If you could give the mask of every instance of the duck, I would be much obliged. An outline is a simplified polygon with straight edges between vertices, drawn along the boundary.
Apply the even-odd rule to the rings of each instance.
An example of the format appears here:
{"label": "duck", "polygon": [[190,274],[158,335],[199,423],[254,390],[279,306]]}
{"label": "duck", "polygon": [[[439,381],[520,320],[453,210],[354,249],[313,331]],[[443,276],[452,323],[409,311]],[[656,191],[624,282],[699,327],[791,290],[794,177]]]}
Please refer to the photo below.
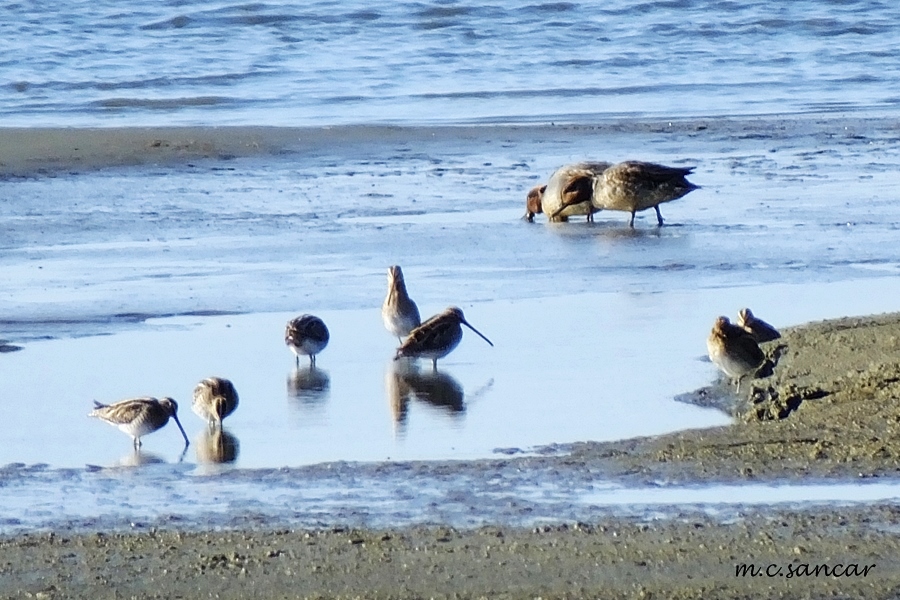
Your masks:
{"label": "duck", "polygon": [[543,213],[548,215],[549,222],[566,222],[570,216],[586,215],[588,222],[593,221],[593,213],[597,211],[591,203],[595,178],[611,166],[608,162],[580,162],[559,167],[551,176],[546,185],[536,186],[529,191],[526,197],[526,211],[524,219],[532,223],[535,215]]}
{"label": "duck", "polygon": [[[592,189],[589,200],[593,211],[610,210],[629,212],[631,216],[628,225],[633,228],[636,213],[651,208],[655,210],[659,227],[664,221],[659,208],[659,204],[680,198],[699,187],[685,178],[693,172],[695,167],[673,167],[642,161],[629,160],[615,164],[595,174],[592,178]],[[576,203],[580,208],[584,199],[580,196],[564,196],[557,206],[550,211],[544,205],[544,211],[550,215],[550,220],[565,215],[571,203]]]}

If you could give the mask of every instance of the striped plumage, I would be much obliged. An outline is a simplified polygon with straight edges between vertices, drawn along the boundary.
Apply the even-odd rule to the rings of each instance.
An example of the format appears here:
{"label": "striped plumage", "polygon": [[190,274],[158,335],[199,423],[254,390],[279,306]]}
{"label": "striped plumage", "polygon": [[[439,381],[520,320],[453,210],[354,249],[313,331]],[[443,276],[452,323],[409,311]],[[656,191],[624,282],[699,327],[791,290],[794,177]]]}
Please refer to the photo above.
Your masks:
{"label": "striped plumage", "polygon": [[398,337],[398,341],[402,342],[402,338],[407,336],[410,332],[421,324],[420,314],[416,304],[409,296],[406,288],[401,266],[391,266],[388,270],[388,292],[382,306],[382,315],[384,324],[388,331]]}
{"label": "striped plumage", "polygon": [[320,318],[308,314],[304,314],[288,322],[285,333],[285,342],[296,356],[296,363],[299,367],[299,359],[300,355],[309,356],[311,365],[315,365],[315,356],[327,346],[330,337],[328,329]]}
{"label": "striped plumage", "polygon": [[178,405],[172,398],[166,397],[159,399],[148,397],[137,398],[124,400],[108,405],[95,401],[95,408],[87,416],[96,417],[114,426],[133,438],[134,446],[138,448],[141,444],[140,438],[165,426],[170,417],[174,419],[185,440],[185,445],[189,445],[189,440],[177,416]]}
{"label": "striped plumage", "polygon": [[467,322],[461,309],[457,307],[450,307],[441,313],[431,318],[412,331],[404,342],[397,350],[395,360],[402,357],[419,358],[430,358],[434,364],[432,368],[436,370],[436,361],[450,353],[460,342],[462,335],[461,325],[465,325],[492,346],[492,342]]}
{"label": "striped plumage", "polygon": [[239,402],[239,398],[233,383],[227,379],[216,377],[211,377],[203,380],[196,386],[193,393],[192,410],[212,427],[221,427],[223,419],[233,413]]}
{"label": "striped plumage", "polygon": [[736,392],[739,393],[742,379],[747,376],[753,376],[763,364],[766,357],[752,336],[743,329],[733,324],[723,315],[717,319],[707,340],[707,347],[710,360],[732,380],[736,382]]}
{"label": "striped plumage", "polygon": [[740,309],[738,316],[737,324],[751,335],[757,343],[761,343],[779,339],[781,336],[777,329],[766,322],[754,316],[749,308]]}

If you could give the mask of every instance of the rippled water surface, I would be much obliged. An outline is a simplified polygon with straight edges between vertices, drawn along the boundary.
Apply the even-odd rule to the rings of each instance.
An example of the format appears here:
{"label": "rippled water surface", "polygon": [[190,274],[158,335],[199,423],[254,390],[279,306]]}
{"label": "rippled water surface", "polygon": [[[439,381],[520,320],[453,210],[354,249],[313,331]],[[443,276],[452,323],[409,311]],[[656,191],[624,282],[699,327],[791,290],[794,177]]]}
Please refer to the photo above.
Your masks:
{"label": "rippled water surface", "polygon": [[900,78],[894,48],[900,36],[900,6],[873,0],[833,2],[802,1],[773,4],[769,2],[692,1],[536,2],[279,2],[249,3],[178,1],[150,3],[81,0],[49,6],[23,2],[0,6],[0,37],[3,41],[0,112],[4,125],[86,125],[185,123],[315,125],[370,122],[413,123],[559,120],[576,121],[613,116],[698,116],[844,110],[895,110],[900,99]]}

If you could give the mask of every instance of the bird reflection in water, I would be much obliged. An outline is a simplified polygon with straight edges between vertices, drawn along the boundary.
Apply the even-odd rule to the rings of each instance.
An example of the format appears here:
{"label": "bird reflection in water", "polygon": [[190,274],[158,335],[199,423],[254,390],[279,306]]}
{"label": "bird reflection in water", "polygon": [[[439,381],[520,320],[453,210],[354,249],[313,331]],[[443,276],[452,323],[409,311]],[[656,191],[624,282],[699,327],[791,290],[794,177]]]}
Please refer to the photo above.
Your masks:
{"label": "bird reflection in water", "polygon": [[196,442],[196,452],[197,462],[203,464],[223,464],[236,462],[239,453],[240,445],[237,437],[225,430],[218,428],[206,428]]}
{"label": "bird reflection in water", "polygon": [[294,368],[287,378],[287,391],[288,397],[306,404],[317,404],[323,401],[328,397],[330,386],[330,378],[328,372],[317,368],[313,364]]}
{"label": "bird reflection in water", "polygon": [[411,386],[404,381],[404,373],[415,368],[415,361],[403,359],[392,363],[385,374],[385,389],[391,413],[395,438],[405,437],[408,412],[408,407],[412,392]]}
{"label": "bird reflection in water", "polygon": [[402,359],[393,363],[389,369],[385,379],[385,388],[396,434],[402,435],[405,431],[408,415],[408,406],[411,398],[439,409],[452,418],[462,418],[466,409],[463,387],[455,378],[447,373],[435,370],[419,371],[415,361]]}
{"label": "bird reflection in water", "polygon": [[155,464],[162,464],[166,462],[162,457],[154,453],[144,451],[137,447],[130,453],[120,458],[114,467],[138,467]]}

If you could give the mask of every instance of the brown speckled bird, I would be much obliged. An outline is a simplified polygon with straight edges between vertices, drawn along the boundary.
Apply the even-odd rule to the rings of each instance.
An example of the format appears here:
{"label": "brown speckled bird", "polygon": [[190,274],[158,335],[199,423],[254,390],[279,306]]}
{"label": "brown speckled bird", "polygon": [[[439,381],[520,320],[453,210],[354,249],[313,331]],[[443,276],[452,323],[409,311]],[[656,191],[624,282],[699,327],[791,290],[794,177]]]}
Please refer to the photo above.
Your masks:
{"label": "brown speckled bird", "polygon": [[388,292],[382,306],[382,316],[385,327],[402,342],[402,338],[406,337],[410,332],[421,324],[420,314],[416,304],[408,295],[401,267],[395,265],[388,268]]}
{"label": "brown speckled bird", "polygon": [[95,401],[95,407],[88,416],[95,417],[115,426],[121,431],[132,437],[135,448],[141,446],[140,438],[161,428],[167,423],[170,417],[174,419],[184,438],[187,447],[189,440],[177,416],[178,405],[172,398],[165,397],[159,400],[151,397],[136,398],[124,400],[108,405]]}
{"label": "brown speckled bird", "polygon": [[486,341],[489,345],[493,346],[492,342],[467,322],[461,309],[451,306],[441,313],[431,318],[412,331],[407,339],[396,351],[395,360],[402,357],[419,358],[430,358],[433,363],[433,369],[436,370],[436,360],[447,356],[460,342],[462,335],[461,325],[465,325]]}
{"label": "brown speckled bird", "polygon": [[321,319],[312,315],[304,314],[288,322],[285,333],[285,342],[296,356],[296,363],[299,367],[299,359],[300,355],[309,356],[310,364],[314,366],[316,362],[316,355],[326,347],[330,338],[329,330]]}
{"label": "brown speckled bird", "polygon": [[754,316],[749,308],[742,308],[738,315],[737,325],[741,327],[751,335],[757,343],[761,343],[779,339],[781,336],[777,329],[766,322]]}
{"label": "brown speckled bird", "polygon": [[731,379],[736,382],[736,393],[740,392],[741,381],[745,377],[754,375],[763,364],[765,360],[765,356],[752,336],[743,329],[733,324],[723,315],[717,319],[707,340],[707,347],[710,360]]}
{"label": "brown speckled bird", "polygon": [[233,383],[227,379],[216,377],[211,377],[203,380],[195,387],[193,394],[192,409],[195,414],[206,420],[209,426],[221,428],[223,419],[233,413],[239,402],[239,398]]}

